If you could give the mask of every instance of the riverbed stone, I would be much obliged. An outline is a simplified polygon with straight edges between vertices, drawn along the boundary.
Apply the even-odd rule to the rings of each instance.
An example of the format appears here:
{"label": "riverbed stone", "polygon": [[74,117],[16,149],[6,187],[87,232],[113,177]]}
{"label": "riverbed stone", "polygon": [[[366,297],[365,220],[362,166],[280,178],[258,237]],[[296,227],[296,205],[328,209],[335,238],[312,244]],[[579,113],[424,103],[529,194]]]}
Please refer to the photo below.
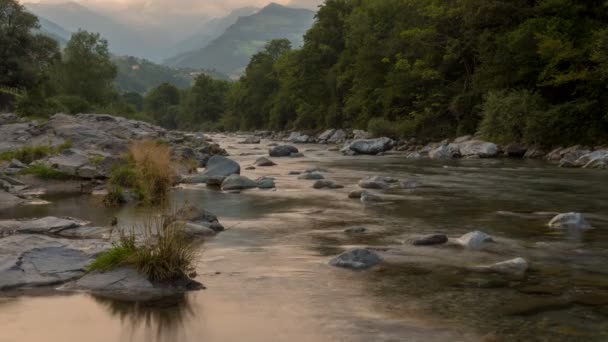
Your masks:
{"label": "riverbed stone", "polygon": [[383,138],[371,139],[364,139],[356,140],[346,146],[341,151],[346,154],[354,153],[355,154],[376,155],[387,151],[393,148],[395,144],[395,141],[387,137],[381,137]]}
{"label": "riverbed stone", "polygon": [[299,176],[298,175],[298,179],[303,180],[320,180],[325,178],[321,173],[314,171],[316,172],[305,173]]}
{"label": "riverbed stone", "polygon": [[296,147],[289,145],[279,145],[272,147],[269,151],[269,155],[272,157],[290,157],[291,155],[295,153],[299,153],[299,151]]}
{"label": "riverbed stone", "polygon": [[243,140],[237,143],[242,144],[260,144],[261,140],[262,139],[258,136],[248,136]]}
{"label": "riverbed stone", "polygon": [[348,196],[351,199],[360,199],[364,190],[354,190],[350,192]]}
{"label": "riverbed stone", "polygon": [[186,206],[177,211],[175,215],[177,219],[182,221],[204,226],[209,228],[217,232],[225,230],[224,228],[220,223],[216,215],[202,208],[195,206]]}
{"label": "riverbed stone", "polygon": [[383,200],[384,199],[380,196],[368,191],[363,191],[361,192],[360,201],[363,203],[373,203],[382,202]]}
{"label": "riverbed stone", "polygon": [[499,151],[496,144],[479,140],[471,140],[459,144],[460,152],[461,156],[466,158],[467,157],[492,158],[497,156]]}
{"label": "riverbed stone", "polygon": [[371,177],[373,178],[369,178],[363,179],[358,182],[358,186],[364,189],[386,189],[390,186],[389,183],[385,182],[381,179],[375,178]]}
{"label": "riverbed stone", "polygon": [[79,279],[73,283],[62,287],[62,290],[71,291],[85,291],[101,297],[124,301],[139,302],[153,301],[175,296],[190,291],[200,290],[204,287],[199,283],[191,279],[185,279],[168,283],[156,284],[151,281],[135,269],[130,267],[122,267],[105,272],[96,272],[90,273]]}
{"label": "riverbed stone", "polygon": [[383,261],[383,258],[376,252],[372,250],[364,248],[358,248],[343,253],[336,257],[330,260],[329,264],[333,266],[355,270],[362,270],[370,268],[379,264]]}
{"label": "riverbed stone", "polygon": [[332,136],[336,131],[335,129],[327,129],[327,130],[321,133],[317,138],[318,142],[322,143],[326,143]]}
{"label": "riverbed stone", "polygon": [[491,272],[503,274],[515,277],[522,277],[528,269],[529,265],[527,261],[522,257],[517,258],[489,265],[479,266],[473,268],[473,270],[480,272]]}
{"label": "riverbed stone", "polygon": [[428,152],[430,159],[449,159],[461,157],[459,145],[455,144],[442,144]]}
{"label": "riverbed stone", "polygon": [[571,213],[566,213],[560,214],[554,217],[548,224],[550,228],[557,229],[581,229],[579,230],[591,229],[592,227],[586,220],[581,213],[569,212]]}
{"label": "riverbed stone", "polygon": [[278,165],[271,160],[265,157],[259,157],[253,164],[259,167],[266,167],[274,166]]}
{"label": "riverbed stone", "polygon": [[438,245],[447,243],[448,239],[446,235],[444,234],[429,234],[431,235],[426,235],[415,238],[411,243],[415,246],[425,246]]}
{"label": "riverbed stone", "polygon": [[234,174],[225,179],[222,183],[221,187],[223,191],[242,190],[256,188],[257,186],[256,182],[246,177]]}
{"label": "riverbed stone", "polygon": [[473,231],[465,234],[455,241],[462,246],[470,249],[477,250],[482,249],[486,247],[488,243],[494,242],[493,238],[489,235],[483,232],[479,231]]}
{"label": "riverbed stone", "polygon": [[308,135],[304,134],[300,132],[292,132],[288,138],[285,140],[292,143],[298,143],[303,144],[307,143],[312,142],[313,138]]}
{"label": "riverbed stone", "polygon": [[25,200],[7,192],[3,190],[0,190],[0,210],[1,210],[13,207],[23,203]]}
{"label": "riverbed stone", "polygon": [[259,189],[272,189],[276,188],[275,179],[271,177],[261,177],[256,180],[256,183]]}
{"label": "riverbed stone", "polygon": [[240,166],[237,162],[223,156],[219,155],[214,155],[208,160],[206,170],[202,174],[202,176],[207,177],[219,176],[220,177],[227,177],[235,174],[238,175],[240,174]]}
{"label": "riverbed stone", "polygon": [[351,234],[362,234],[367,232],[368,230],[367,228],[363,227],[352,227],[344,230],[344,233]]}
{"label": "riverbed stone", "polygon": [[337,189],[344,188],[344,186],[336,183],[335,182],[331,180],[327,180],[323,179],[324,180],[318,180],[313,184],[313,188],[316,189]]}

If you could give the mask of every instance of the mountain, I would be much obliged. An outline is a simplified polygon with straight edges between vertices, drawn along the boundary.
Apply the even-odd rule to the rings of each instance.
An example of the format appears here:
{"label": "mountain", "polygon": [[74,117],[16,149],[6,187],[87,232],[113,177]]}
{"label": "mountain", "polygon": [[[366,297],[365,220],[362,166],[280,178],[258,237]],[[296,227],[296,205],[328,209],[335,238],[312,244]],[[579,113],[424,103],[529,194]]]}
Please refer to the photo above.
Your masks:
{"label": "mountain", "polygon": [[43,17],[38,17],[40,28],[36,31],[49,37],[57,41],[59,45],[64,46],[71,37],[72,33],[55,23]]}
{"label": "mountain", "polygon": [[175,55],[195,50],[204,48],[211,42],[225,32],[227,28],[234,24],[240,17],[249,16],[259,11],[259,8],[253,7],[245,7],[233,11],[228,15],[224,17],[212,19],[204,24],[200,29],[196,30],[196,33],[192,34],[187,38],[181,41],[174,46]]}
{"label": "mountain", "polygon": [[65,30],[74,32],[82,28],[87,31],[100,33],[102,37],[108,40],[110,49],[113,53],[123,55],[131,55],[145,57],[152,59],[160,59],[162,54],[162,49],[159,42],[154,40],[152,36],[147,36],[144,32],[140,32],[136,27],[132,27],[110,17],[88,8],[74,2],[68,2],[64,3],[31,3],[25,4],[26,8],[31,12],[36,15],[54,23],[64,28]]}
{"label": "mountain", "polygon": [[302,45],[305,32],[312,26],[315,12],[305,9],[298,9],[286,7],[272,3],[253,15],[240,18],[221,35],[210,43],[204,48],[181,54],[167,60],[166,64],[171,66],[210,69],[234,76],[242,72],[253,55],[264,47],[266,43],[273,39],[288,38],[295,47]]}
{"label": "mountain", "polygon": [[204,71],[189,69],[178,69],[156,64],[144,59],[129,56],[113,57],[113,62],[117,67],[118,73],[115,82],[117,89],[122,92],[134,92],[144,94],[153,88],[163,83],[169,83],[179,88],[186,88],[192,85],[194,78],[201,73],[205,73],[212,77],[219,79],[227,79],[227,76],[211,71]]}

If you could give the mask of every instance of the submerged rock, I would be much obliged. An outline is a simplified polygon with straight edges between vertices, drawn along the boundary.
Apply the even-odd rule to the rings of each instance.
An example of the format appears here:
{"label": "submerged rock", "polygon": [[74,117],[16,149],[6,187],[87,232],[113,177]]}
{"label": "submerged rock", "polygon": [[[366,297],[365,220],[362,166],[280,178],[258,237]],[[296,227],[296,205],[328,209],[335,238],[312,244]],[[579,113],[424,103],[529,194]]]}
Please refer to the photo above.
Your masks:
{"label": "submerged rock", "polygon": [[592,227],[585,219],[583,215],[579,213],[570,212],[570,213],[559,214],[552,219],[549,223],[549,227],[556,229],[591,229]]}
{"label": "submerged rock", "polygon": [[376,252],[368,249],[358,248],[343,253],[336,257],[330,260],[329,264],[336,267],[349,268],[347,269],[360,270],[367,269],[379,264],[383,261],[382,257]]}
{"label": "submerged rock", "polygon": [[363,203],[369,203],[382,202],[383,200],[384,199],[380,196],[372,193],[368,191],[363,191],[361,192],[360,201]]}
{"label": "submerged rock", "polygon": [[460,245],[470,249],[479,250],[477,249],[482,249],[487,246],[488,242],[489,243],[495,242],[494,241],[491,236],[485,233],[478,231],[476,231],[465,234],[455,241]]}
{"label": "submerged rock", "polygon": [[315,171],[315,172],[306,173],[299,176],[298,179],[305,180],[320,180],[325,178],[322,174]]}
{"label": "submerged rock", "polygon": [[270,149],[268,154],[272,157],[289,157],[293,154],[295,154],[299,153],[299,151],[296,147],[289,145],[278,145],[280,146],[275,146]]}
{"label": "submerged rock", "polygon": [[220,155],[214,155],[208,160],[206,170],[202,174],[203,177],[227,177],[236,174],[240,174],[240,165],[236,162],[230,159]]}
{"label": "submerged rock", "polygon": [[362,234],[367,232],[368,230],[367,228],[363,227],[352,227],[344,230],[344,233],[351,234]]}
{"label": "submerged rock", "polygon": [[221,188],[225,191],[238,190],[242,190],[247,189],[256,188],[257,186],[256,182],[246,177],[234,174],[225,179],[222,183]]}
{"label": "submerged rock", "polygon": [[415,246],[427,246],[443,244],[447,243],[448,239],[446,235],[444,234],[430,234],[432,235],[427,235],[415,238],[411,243]]}
{"label": "submerged rock", "polygon": [[387,151],[393,148],[395,144],[395,141],[386,137],[381,138],[373,139],[364,139],[356,140],[344,147],[341,151],[347,154],[352,153],[357,154],[376,155]]}
{"label": "submerged rock", "polygon": [[337,184],[333,181],[329,180],[317,180],[313,185],[314,190],[315,189],[327,189],[325,188],[332,189],[337,189],[344,188],[344,186],[339,184]]}
{"label": "submerged rock", "polygon": [[514,259],[496,263],[491,265],[479,266],[473,268],[473,270],[481,272],[492,272],[504,274],[517,277],[520,277],[524,275],[528,268],[528,263],[525,259],[521,258],[516,258]]}
{"label": "submerged rock", "polygon": [[85,291],[101,297],[124,301],[129,301],[138,302],[159,300],[168,297],[172,297],[190,291],[200,290],[204,288],[202,284],[191,279],[186,278],[166,283],[154,283],[136,270],[130,267],[122,267],[106,272],[94,272],[86,275],[73,283],[62,287],[62,290],[79,291]]}
{"label": "submerged rock", "polygon": [[276,166],[277,164],[265,157],[259,157],[253,164],[259,167],[265,167]]}

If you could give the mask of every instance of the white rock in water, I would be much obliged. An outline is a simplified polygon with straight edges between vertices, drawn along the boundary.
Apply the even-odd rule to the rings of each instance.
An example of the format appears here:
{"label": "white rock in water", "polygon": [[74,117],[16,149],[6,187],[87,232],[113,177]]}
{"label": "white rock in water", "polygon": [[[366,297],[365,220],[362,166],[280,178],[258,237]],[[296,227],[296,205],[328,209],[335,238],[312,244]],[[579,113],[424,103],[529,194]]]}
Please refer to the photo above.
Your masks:
{"label": "white rock in water", "polygon": [[524,259],[520,257],[514,259],[501,262],[490,265],[483,266],[479,266],[473,269],[482,272],[494,272],[499,273],[506,274],[519,277],[524,275],[527,270],[529,266],[528,262]]}
{"label": "white rock in water", "polygon": [[494,242],[491,236],[487,234],[480,231],[473,231],[462,236],[456,240],[458,244],[468,248],[478,250],[476,249],[481,249],[485,247],[487,243]]}
{"label": "white rock in water", "polygon": [[570,212],[570,213],[559,214],[550,221],[548,225],[552,228],[557,229],[591,229],[592,227],[585,219],[581,213]]}

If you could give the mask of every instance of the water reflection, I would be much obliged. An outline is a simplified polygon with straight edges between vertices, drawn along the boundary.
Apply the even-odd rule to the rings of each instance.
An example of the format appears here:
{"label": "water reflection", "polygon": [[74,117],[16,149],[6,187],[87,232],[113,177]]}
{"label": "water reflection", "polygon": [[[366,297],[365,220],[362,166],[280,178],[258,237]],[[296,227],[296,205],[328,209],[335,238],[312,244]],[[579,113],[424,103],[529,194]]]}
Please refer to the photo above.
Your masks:
{"label": "water reflection", "polygon": [[128,302],[118,301],[96,296],[92,296],[96,302],[102,306],[112,315],[120,319],[125,334],[129,336],[128,341],[134,341],[136,335],[141,335],[145,336],[145,341],[177,341],[184,340],[184,323],[196,315],[194,307],[187,296],[182,294],[159,301],[149,302]]}

